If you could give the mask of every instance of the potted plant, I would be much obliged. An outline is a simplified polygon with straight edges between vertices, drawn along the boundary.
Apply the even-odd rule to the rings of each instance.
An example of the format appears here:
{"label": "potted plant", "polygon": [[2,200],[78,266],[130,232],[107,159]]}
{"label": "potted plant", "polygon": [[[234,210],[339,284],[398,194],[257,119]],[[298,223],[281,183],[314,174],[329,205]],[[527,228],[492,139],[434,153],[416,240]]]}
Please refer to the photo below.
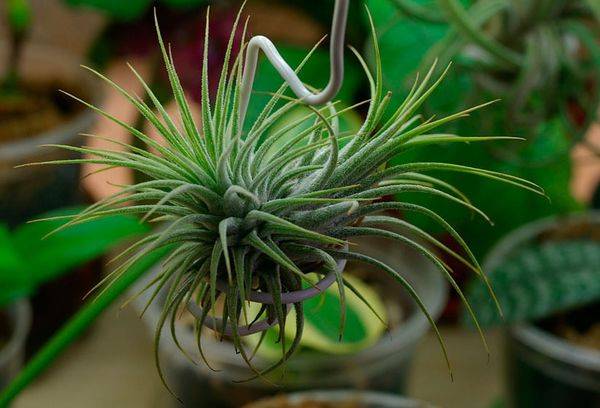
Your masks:
{"label": "potted plant", "polygon": [[381,393],[340,390],[336,391],[314,391],[281,396],[263,400],[244,406],[244,408],[292,408],[296,407],[311,408],[332,408],[336,407],[345,408],[422,408],[433,407],[427,403],[393,395],[389,395]]}
{"label": "potted plant", "polygon": [[0,132],[0,219],[13,226],[43,212],[73,204],[83,198],[78,186],[79,178],[79,167],[16,170],[15,166],[33,161],[76,158],[75,153],[53,152],[37,148],[41,144],[56,143],[80,144],[82,139],[80,133],[87,130],[94,120],[94,116],[60,93],[57,88],[80,92],[93,100],[97,99],[97,86],[75,69],[78,62],[66,53],[48,46],[25,47],[25,42],[32,18],[32,12],[27,0],[11,0],[2,4],[6,9],[10,40],[6,45],[9,52],[5,69],[0,76],[0,121],[2,125]]}
{"label": "potted plant", "polygon": [[[266,37],[251,38],[238,55],[227,54],[214,101],[209,98],[207,51],[203,55],[201,125],[194,121],[167,48],[159,34],[159,42],[183,126],[177,127],[148,85],[149,102],[134,97],[102,75],[97,74],[121,92],[164,137],[165,146],[87,102],[83,103],[124,127],[151,150],[128,144],[129,152],[119,152],[64,145],[59,148],[95,156],[88,160],[108,167],[121,166],[138,171],[147,177],[74,216],[54,219],[69,219],[64,228],[114,214],[143,214],[145,219],[164,224],[123,252],[123,264],[113,272],[111,284],[37,355],[0,397],[0,404],[9,402],[55,358],[96,316],[144,273],[137,262],[148,263],[148,256],[165,256],[159,273],[145,289],[151,292],[150,305],[165,287],[168,291],[156,330],[157,349],[163,328],[175,324],[182,308],[193,314],[200,352],[207,329],[230,341],[256,377],[266,378],[290,359],[300,344],[304,325],[303,302],[320,294],[336,281],[342,308],[336,331],[344,334],[346,290],[361,295],[345,282],[344,265],[348,259],[376,267],[404,288],[437,334],[444,357],[447,351],[433,318],[411,283],[391,266],[378,259],[359,252],[348,241],[356,236],[379,237],[410,246],[436,265],[443,277],[462,295],[447,266],[433,250],[420,243],[420,239],[459,259],[485,280],[475,257],[463,243],[463,255],[451,250],[423,230],[397,217],[376,214],[389,209],[420,213],[444,226],[461,243],[457,232],[436,213],[408,200],[389,202],[384,199],[391,194],[428,193],[460,205],[485,218],[484,214],[452,187],[425,173],[432,171],[466,172],[505,182],[543,195],[534,183],[510,175],[458,165],[433,162],[409,162],[386,167],[388,160],[406,150],[439,143],[473,143],[514,138],[474,137],[432,133],[436,129],[479,108],[471,108],[443,118],[424,120],[416,113],[443,78],[432,81],[433,67],[400,106],[394,107],[390,120],[383,119],[391,95],[383,93],[381,69],[377,66],[374,75],[366,68],[372,92],[368,112],[358,133],[341,134],[336,120],[341,113],[331,101],[341,86],[343,74],[344,33],[349,0],[337,0],[332,30],[330,83],[318,94],[305,87]],[[286,82],[268,101],[256,121],[245,123],[260,49],[264,51]],[[282,344],[287,324],[296,328],[294,339],[283,349],[278,361],[265,367],[255,364],[241,338],[279,325]],[[264,140],[265,133],[278,117],[302,104],[310,107],[309,116],[287,126],[292,127],[308,119],[314,124],[269,155],[279,136],[273,135]],[[62,160],[38,164],[70,164],[80,160]],[[289,84],[296,98],[284,94]],[[296,312],[293,321],[287,317],[292,308]],[[306,276],[314,271],[317,284]],[[247,303],[257,304],[254,313]]]}
{"label": "potted plant", "polygon": [[[27,298],[35,294],[43,284],[53,281],[70,272],[74,268],[96,258],[124,240],[147,231],[147,226],[140,224],[137,219],[126,216],[113,216],[46,237],[51,232],[65,223],[60,221],[41,222],[36,224],[25,224],[10,232],[4,225],[0,226],[0,385],[5,386],[12,377],[17,374],[24,356],[26,340],[33,319],[33,327],[47,325],[40,316],[33,315]],[[75,208],[47,214],[48,217],[76,213]],[[55,304],[44,304],[45,308],[54,308]],[[33,330],[39,336],[40,330]]]}
{"label": "potted plant", "polygon": [[[455,223],[465,223],[461,229],[467,239],[473,240],[473,252],[483,256],[497,240],[516,227],[535,219],[553,214],[564,214],[582,208],[570,192],[571,148],[582,139],[590,124],[597,119],[599,89],[597,72],[600,66],[598,39],[598,8],[595,1],[509,1],[505,2],[444,0],[427,1],[405,0],[372,0],[368,4],[372,8],[376,25],[380,28],[386,85],[401,97],[411,88],[405,78],[418,66],[428,66],[436,57],[443,67],[449,60],[454,63],[452,77],[428,103],[426,111],[453,111],[467,104],[500,98],[496,108],[475,113],[472,120],[459,123],[455,131],[518,135],[527,139],[526,143],[476,147],[466,154],[458,149],[443,147],[423,152],[416,157],[440,156],[449,161],[458,161],[472,165],[490,165],[492,170],[505,171],[532,180],[546,190],[552,205],[517,191],[503,192],[504,200],[497,200],[498,192],[493,185],[485,185],[475,182],[465,186],[465,193],[489,212],[499,225],[492,231],[487,231],[484,224],[470,221],[458,212],[448,216]],[[505,210],[505,201],[522,209],[517,213]]]}
{"label": "potted plant", "polygon": [[[393,281],[373,268],[351,262],[344,270],[345,279],[367,300],[372,309],[368,307],[352,292],[345,293],[347,320],[342,340],[333,328],[337,327],[340,313],[339,294],[335,283],[322,294],[304,302],[304,333],[296,353],[283,368],[271,376],[272,382],[260,380],[237,382],[253,374],[240,355],[236,354],[231,341],[207,334],[203,339],[202,349],[214,371],[202,364],[192,363],[201,360],[193,327],[194,320],[185,312],[175,326],[178,344],[170,337],[171,327],[163,327],[160,353],[165,374],[176,396],[187,405],[194,406],[201,403],[216,407],[237,407],[265,396],[314,389],[337,389],[374,390],[397,394],[405,391],[416,346],[429,329],[429,323],[410,297],[397,291]],[[398,270],[414,287],[434,320],[441,313],[447,297],[447,285],[434,266],[419,253],[404,246],[394,244],[380,238],[352,240],[360,252],[381,260]],[[272,328],[263,335],[257,334],[244,338],[244,346],[256,353],[253,360],[257,365],[266,366],[279,360],[281,349],[277,328]],[[164,289],[143,315],[149,330],[154,331],[160,319],[162,306],[168,293]],[[145,293],[134,301],[134,308],[141,314],[153,294]],[[143,279],[131,291],[138,294],[160,271],[156,267],[154,271]],[[286,345],[292,344],[295,333],[292,326],[287,326],[285,336]],[[288,319],[295,318],[292,311]]]}
{"label": "potted plant", "polygon": [[[596,406],[600,401],[600,344],[598,338],[600,294],[600,215],[595,211],[563,217],[555,217],[534,222],[518,229],[500,241],[492,251],[484,264],[504,312],[505,321],[512,326],[507,330],[506,353],[506,378],[508,394],[507,407],[526,407],[537,405],[546,407],[579,406]],[[474,282],[468,293],[477,310],[481,323],[489,326],[502,323],[491,312],[490,305],[482,296],[481,287]]]}

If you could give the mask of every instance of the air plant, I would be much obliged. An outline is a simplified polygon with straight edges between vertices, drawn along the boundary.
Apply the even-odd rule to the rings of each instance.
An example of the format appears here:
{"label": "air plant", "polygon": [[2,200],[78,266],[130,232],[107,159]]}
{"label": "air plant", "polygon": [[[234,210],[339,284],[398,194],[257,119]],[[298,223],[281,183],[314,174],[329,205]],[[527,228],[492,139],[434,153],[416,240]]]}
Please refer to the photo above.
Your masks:
{"label": "air plant", "polygon": [[[266,137],[268,128],[289,111],[312,100],[308,94],[298,99],[287,96],[287,82],[273,94],[254,123],[243,123],[252,80],[252,59],[257,57],[256,42],[245,43],[237,55],[232,55],[233,34],[230,40],[214,101],[210,100],[207,66],[208,28],[205,34],[202,80],[201,123],[195,121],[176,72],[169,48],[164,43],[157,26],[158,38],[182,125],[178,125],[134,68],[130,68],[148,93],[148,102],[141,100],[98,72],[90,70],[117,89],[164,138],[164,145],[97,107],[73,97],[95,111],[126,129],[149,149],[126,144],[127,152],[58,145],[54,147],[94,156],[88,159],[64,160],[38,164],[98,163],[108,168],[120,166],[142,173],[147,179],[122,188],[120,192],[93,205],[70,220],[64,227],[115,214],[135,214],[162,226],[130,247],[117,258],[125,260],[104,283],[118,282],[131,266],[160,247],[170,250],[159,273],[145,289],[153,292],[149,304],[164,290],[167,294],[156,334],[157,347],[163,326],[169,325],[176,344],[175,324],[181,308],[187,308],[196,318],[195,328],[201,357],[209,364],[202,351],[202,338],[208,328],[229,339],[257,376],[262,376],[283,364],[295,352],[303,332],[303,301],[318,294],[337,281],[342,311],[338,331],[343,334],[345,291],[355,291],[342,274],[346,259],[370,264],[390,275],[410,294],[434,328],[446,357],[446,348],[434,322],[410,283],[396,270],[377,259],[358,253],[348,240],[357,236],[381,236],[413,247],[433,262],[471,309],[447,266],[431,247],[435,247],[462,262],[485,280],[478,262],[458,233],[438,214],[405,198],[412,193],[426,194],[463,206],[466,210],[488,218],[456,188],[428,174],[435,171],[474,174],[543,194],[539,186],[518,177],[461,165],[436,162],[408,162],[386,167],[388,160],[411,149],[442,143],[469,143],[514,139],[510,137],[474,137],[434,132],[439,128],[489,104],[477,106],[442,118],[421,119],[418,110],[443,79],[446,72],[434,80],[435,64],[414,86],[403,103],[384,119],[392,94],[383,92],[381,64],[372,73],[358,51],[351,49],[363,67],[371,89],[368,112],[358,133],[340,133],[337,119],[352,107],[339,109],[337,101],[325,103]],[[240,337],[279,325],[282,359],[267,368],[256,368]],[[438,223],[462,245],[462,255],[454,251],[417,226],[381,213],[387,210],[418,213]],[[285,345],[284,326],[293,323],[297,329],[292,344]],[[311,126],[289,138],[288,131],[310,120]],[[333,42],[343,42],[343,34],[334,25]],[[314,271],[321,277],[317,284],[306,276]],[[294,322],[286,321],[287,314],[293,307],[296,318]],[[391,194],[403,198],[394,202],[382,200]],[[334,71],[344,63],[334,55]],[[300,71],[318,44],[295,71]],[[324,91],[335,94],[337,84]],[[239,15],[231,32],[235,33],[240,20]],[[374,50],[378,50],[376,36],[373,28]],[[248,303],[258,303],[260,307],[248,308]],[[291,86],[302,87],[300,80]]]}

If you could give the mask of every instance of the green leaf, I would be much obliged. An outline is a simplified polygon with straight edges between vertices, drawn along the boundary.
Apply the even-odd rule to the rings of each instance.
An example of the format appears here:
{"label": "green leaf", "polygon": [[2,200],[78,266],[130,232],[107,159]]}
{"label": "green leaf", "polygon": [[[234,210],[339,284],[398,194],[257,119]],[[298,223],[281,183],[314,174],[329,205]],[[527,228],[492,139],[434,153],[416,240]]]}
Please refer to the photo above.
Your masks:
{"label": "green leaf", "polygon": [[21,255],[15,247],[8,230],[5,226],[0,225],[0,308],[4,305],[30,293],[33,287],[31,276],[31,270],[27,265],[26,258]]}
{"label": "green leaf", "polygon": [[[574,241],[546,242],[538,246],[532,246],[518,250],[488,275],[505,316],[505,322],[509,324],[543,318],[555,313],[600,300],[600,242],[592,241]],[[467,292],[482,325],[489,326],[497,325],[503,322],[499,316],[483,284],[479,281],[470,284]],[[469,317],[463,316],[465,321]]]}
{"label": "green leaf", "polygon": [[162,0],[162,2],[170,7],[174,8],[185,9],[189,9],[203,5],[204,5],[210,2],[207,0]]}
{"label": "green leaf", "polygon": [[14,32],[18,33],[22,33],[26,31],[30,24],[32,17],[32,12],[31,7],[28,0],[8,0],[6,4],[7,16],[8,21],[11,28]]}
{"label": "green leaf", "polygon": [[[302,348],[330,354],[343,354],[354,353],[370,346],[377,342],[386,327],[381,322],[356,294],[351,291],[345,293],[347,313],[343,336],[340,342],[338,330],[341,310],[340,305],[339,291],[335,282],[323,294],[304,301],[304,314],[305,324],[303,336],[300,344]],[[382,300],[375,290],[360,280],[351,276],[344,277],[357,289],[383,320],[387,322],[387,314]],[[279,337],[278,328],[273,328],[267,331],[266,336],[258,349],[257,354],[270,359],[277,359],[281,357],[281,345],[277,342]],[[260,339],[260,333],[246,338],[247,343],[252,347],[256,347]],[[291,325],[286,325],[285,333],[288,340],[294,339],[295,334],[295,327]],[[313,273],[306,276],[315,284],[319,277]],[[256,313],[258,309],[256,304],[251,304],[250,313]],[[295,320],[295,314],[292,309],[287,319],[291,321]],[[305,289],[309,285],[304,283]]]}
{"label": "green leaf", "polygon": [[[379,34],[379,40],[384,88],[393,92],[391,106],[398,106],[403,100],[411,86],[417,69],[421,66],[424,58],[430,49],[445,37],[449,31],[449,27],[444,24],[438,24],[417,20],[400,14],[396,7],[391,0],[368,0],[367,5],[372,15]],[[438,113],[455,111],[463,107],[464,99],[458,95],[466,95],[472,87],[472,80],[456,67],[449,72],[449,78],[442,83],[439,88],[429,99],[427,108]],[[415,5],[430,5],[427,0],[414,1]],[[373,57],[373,50],[369,47],[368,52],[372,65],[374,64]]]}
{"label": "green leaf", "polygon": [[65,0],[69,5],[76,6],[84,6],[96,9],[108,14],[112,18],[123,21],[130,21],[141,17],[151,3],[151,0],[129,0],[125,1],[121,0]]}
{"label": "green leaf", "polygon": [[[67,219],[44,221],[26,224],[18,228],[14,233],[14,245],[17,252],[27,259],[33,284],[38,285],[56,278],[66,273],[72,268],[83,264],[96,258],[124,240],[149,231],[149,226],[140,223],[138,218],[124,215],[114,215],[71,226],[47,237],[45,236],[66,223]],[[59,216],[79,213],[78,209],[54,211],[46,216]]]}

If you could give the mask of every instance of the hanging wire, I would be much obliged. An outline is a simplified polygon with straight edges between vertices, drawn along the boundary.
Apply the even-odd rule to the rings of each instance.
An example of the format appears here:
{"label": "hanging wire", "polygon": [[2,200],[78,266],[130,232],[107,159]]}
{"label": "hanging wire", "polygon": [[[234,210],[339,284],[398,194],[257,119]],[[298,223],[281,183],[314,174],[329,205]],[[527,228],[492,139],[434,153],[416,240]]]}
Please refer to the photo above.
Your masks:
{"label": "hanging wire", "polygon": [[336,96],[342,85],[344,76],[344,45],[349,5],[349,0],[336,0],[331,30],[330,51],[330,80],[324,90],[316,94],[311,92],[302,82],[298,76],[290,66],[283,58],[271,40],[263,36],[256,36],[251,39],[248,44],[241,87],[240,118],[240,124],[243,126],[252,90],[258,63],[259,51],[263,51],[270,62],[298,98],[307,105],[319,105],[329,102]]}

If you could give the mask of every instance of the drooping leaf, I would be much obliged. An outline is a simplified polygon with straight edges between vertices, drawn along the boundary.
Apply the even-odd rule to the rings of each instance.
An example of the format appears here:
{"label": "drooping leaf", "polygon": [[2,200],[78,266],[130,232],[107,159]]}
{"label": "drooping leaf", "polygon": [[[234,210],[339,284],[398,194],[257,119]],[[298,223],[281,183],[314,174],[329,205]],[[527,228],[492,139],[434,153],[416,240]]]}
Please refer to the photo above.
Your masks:
{"label": "drooping leaf", "polygon": [[[66,220],[54,220],[25,224],[16,229],[12,238],[15,250],[18,254],[24,258],[32,280],[32,285],[39,285],[69,272],[72,268],[85,263],[105,254],[107,250],[119,244],[149,231],[149,227],[145,224],[141,224],[138,218],[122,215],[115,215],[94,220],[65,229],[54,234],[49,234],[54,230],[65,224]],[[81,209],[72,209],[66,211],[60,210],[46,215],[50,216],[73,215],[79,213]]]}

